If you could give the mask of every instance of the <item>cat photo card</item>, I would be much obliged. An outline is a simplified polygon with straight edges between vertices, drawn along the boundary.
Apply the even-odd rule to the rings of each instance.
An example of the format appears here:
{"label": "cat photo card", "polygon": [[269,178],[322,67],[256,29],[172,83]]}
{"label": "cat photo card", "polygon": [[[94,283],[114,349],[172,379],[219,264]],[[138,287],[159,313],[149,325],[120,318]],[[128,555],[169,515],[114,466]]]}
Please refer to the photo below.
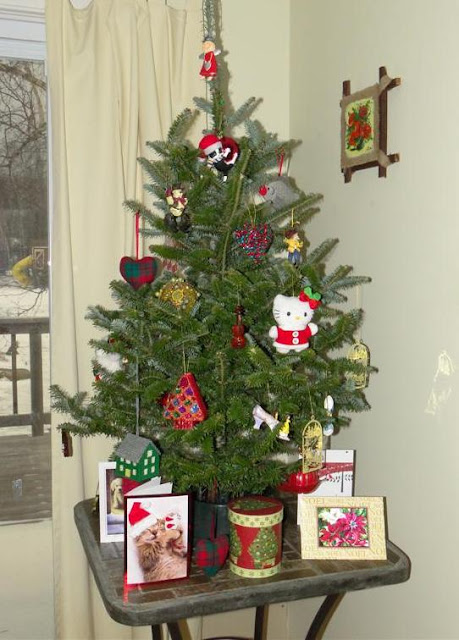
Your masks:
{"label": "cat photo card", "polygon": [[[189,494],[173,494],[139,493],[143,485],[125,495],[125,560],[126,584],[132,586],[184,579],[189,576],[191,556],[190,516],[191,500]],[[157,485],[158,489],[165,486]]]}

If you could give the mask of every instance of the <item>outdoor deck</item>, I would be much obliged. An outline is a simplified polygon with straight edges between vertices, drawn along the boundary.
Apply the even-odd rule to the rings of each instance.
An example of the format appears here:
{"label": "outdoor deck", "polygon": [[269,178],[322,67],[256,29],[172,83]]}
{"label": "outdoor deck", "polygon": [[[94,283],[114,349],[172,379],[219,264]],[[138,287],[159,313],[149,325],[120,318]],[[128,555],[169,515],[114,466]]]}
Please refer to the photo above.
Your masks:
{"label": "outdoor deck", "polygon": [[30,520],[39,520],[51,517],[51,452],[50,433],[39,436],[18,436],[10,435],[0,436],[0,524]]}

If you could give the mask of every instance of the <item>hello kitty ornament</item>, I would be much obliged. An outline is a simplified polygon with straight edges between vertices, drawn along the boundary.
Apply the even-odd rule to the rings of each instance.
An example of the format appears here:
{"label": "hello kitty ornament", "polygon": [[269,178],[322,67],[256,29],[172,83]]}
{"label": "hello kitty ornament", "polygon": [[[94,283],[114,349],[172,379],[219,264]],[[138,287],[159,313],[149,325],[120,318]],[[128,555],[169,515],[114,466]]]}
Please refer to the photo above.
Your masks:
{"label": "hello kitty ornament", "polygon": [[273,345],[279,353],[286,354],[292,351],[301,352],[309,347],[309,338],[318,332],[318,328],[316,324],[311,322],[314,314],[314,310],[322,303],[320,301],[321,295],[312,291],[311,287],[306,287],[298,297],[290,297],[279,294],[274,298],[273,307],[273,314],[278,326],[271,327],[269,331],[269,336],[274,340]]}

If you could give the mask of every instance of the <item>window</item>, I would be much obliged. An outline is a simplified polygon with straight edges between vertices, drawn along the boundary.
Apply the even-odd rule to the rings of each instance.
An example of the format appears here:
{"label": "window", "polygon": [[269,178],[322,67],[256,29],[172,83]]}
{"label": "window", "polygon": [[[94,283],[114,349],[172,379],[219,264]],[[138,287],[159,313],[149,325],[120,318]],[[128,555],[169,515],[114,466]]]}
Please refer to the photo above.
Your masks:
{"label": "window", "polygon": [[32,520],[51,516],[50,443],[49,385],[48,212],[47,131],[47,92],[44,62],[40,61],[0,58],[0,351],[0,430],[3,474],[11,476],[11,492],[2,492],[0,521]]}
{"label": "window", "polygon": [[[10,594],[7,607],[2,609],[1,629],[6,637],[26,637],[33,628],[36,640],[54,637],[52,558],[51,479],[48,387],[49,383],[48,254],[47,90],[46,85],[45,52],[44,0],[0,1],[0,367],[0,523],[4,546],[7,550],[0,575],[0,591]],[[26,549],[39,549],[32,564],[27,558]],[[26,616],[23,602],[28,602]],[[21,590],[17,589],[19,575]]]}

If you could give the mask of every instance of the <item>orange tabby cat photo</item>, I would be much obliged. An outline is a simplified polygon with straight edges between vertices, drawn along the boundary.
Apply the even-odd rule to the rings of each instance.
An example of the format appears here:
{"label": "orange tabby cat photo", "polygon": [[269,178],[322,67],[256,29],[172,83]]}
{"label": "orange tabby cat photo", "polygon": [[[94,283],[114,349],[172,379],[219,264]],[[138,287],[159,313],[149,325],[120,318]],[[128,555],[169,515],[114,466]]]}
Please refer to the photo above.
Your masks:
{"label": "orange tabby cat photo", "polygon": [[187,578],[188,572],[188,495],[168,495],[137,498],[127,498],[127,525],[126,548],[127,584],[139,584]]}

